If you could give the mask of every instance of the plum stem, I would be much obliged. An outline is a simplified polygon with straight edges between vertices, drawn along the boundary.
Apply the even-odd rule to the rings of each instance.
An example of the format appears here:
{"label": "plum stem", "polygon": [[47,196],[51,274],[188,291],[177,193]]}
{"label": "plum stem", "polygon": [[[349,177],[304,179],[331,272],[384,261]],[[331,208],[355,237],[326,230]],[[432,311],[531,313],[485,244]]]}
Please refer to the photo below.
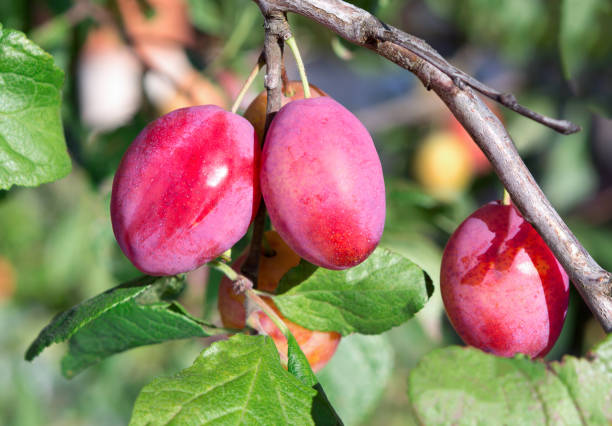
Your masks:
{"label": "plum stem", "polygon": [[221,261],[215,260],[207,263],[208,266],[216,269],[223,273],[231,282],[235,281],[239,279],[239,274],[232,268],[227,264]]}
{"label": "plum stem", "polygon": [[250,73],[237,96],[231,108],[231,113],[236,113],[245,95],[265,63],[264,58],[263,51],[260,55],[256,64],[253,68]]}
{"label": "plum stem", "polygon": [[231,262],[232,256],[231,258],[232,249],[230,248],[220,255],[219,258],[222,261],[227,263]]}
{"label": "plum stem", "polygon": [[261,298],[256,290],[251,289],[246,291],[246,297],[253,302],[273,321],[276,326],[282,333],[289,340],[290,333],[289,329],[284,322],[272,308]]}
{"label": "plum stem", "polygon": [[502,204],[505,205],[510,205],[511,203],[511,198],[509,193],[504,187],[503,193]]}
{"label": "plum stem", "polygon": [[300,77],[302,82],[304,94],[304,98],[310,98],[311,96],[309,85],[306,74],[304,65],[295,39],[292,35],[290,38],[286,40],[287,45],[289,46],[296,61],[297,66]]}
{"label": "plum stem", "polygon": [[230,266],[223,262],[215,260],[208,263],[209,266],[215,268],[221,272],[233,283],[234,291],[239,294],[244,293],[249,290],[253,289],[253,282],[248,278],[243,275],[238,273],[234,270]]}

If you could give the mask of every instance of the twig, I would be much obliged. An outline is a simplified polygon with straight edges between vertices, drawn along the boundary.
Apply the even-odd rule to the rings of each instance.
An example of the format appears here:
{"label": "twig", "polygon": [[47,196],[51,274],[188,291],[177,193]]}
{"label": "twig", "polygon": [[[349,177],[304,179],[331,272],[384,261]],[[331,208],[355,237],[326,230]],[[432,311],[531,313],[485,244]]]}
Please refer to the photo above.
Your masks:
{"label": "twig", "polygon": [[[265,31],[264,52],[266,64],[266,74],[264,80],[264,84],[267,90],[266,122],[262,139],[262,144],[269,126],[272,119],[281,106],[282,87],[281,80],[281,72],[284,41],[291,36],[287,22],[283,13],[279,12],[264,13]],[[240,271],[253,282],[257,289],[257,274],[264,230],[266,209],[262,200],[254,221],[252,237],[248,255]]]}
{"label": "twig", "polygon": [[272,10],[279,10],[283,12],[293,12],[307,17],[328,28],[346,40],[361,46],[371,49],[397,63],[393,58],[382,53],[382,44],[391,44],[408,50],[429,64],[437,68],[451,78],[458,88],[471,87],[490,98],[522,115],[564,134],[570,134],[579,131],[580,127],[566,120],[560,120],[544,116],[520,105],[512,94],[500,92],[484,84],[450,64],[423,40],[384,23],[366,11],[341,0],[254,0],[263,11]]}
{"label": "twig", "polygon": [[264,53],[262,52],[259,57],[256,64],[253,68],[247,79],[242,87],[233,104],[230,111],[233,113],[236,113],[245,95],[260,71],[264,64]]}
{"label": "twig", "polygon": [[[606,332],[612,332],[612,274],[599,266],[579,242],[548,201],[520,157],[509,134],[499,120],[473,91],[463,75],[457,70],[450,75],[442,70],[441,57],[423,41],[404,34],[404,40],[395,36],[392,41],[384,39],[395,33],[368,12],[340,0],[254,0],[265,14],[272,11],[293,12],[305,16],[323,25],[347,40],[370,49],[414,73],[426,87],[431,89],[441,98],[487,156],[518,209],[535,228],[546,242],[569,275],[576,288]],[[410,49],[402,47],[399,43],[414,44],[411,48],[428,52],[427,59]],[[573,131],[578,126],[571,126],[560,122],[560,128],[565,133]]]}

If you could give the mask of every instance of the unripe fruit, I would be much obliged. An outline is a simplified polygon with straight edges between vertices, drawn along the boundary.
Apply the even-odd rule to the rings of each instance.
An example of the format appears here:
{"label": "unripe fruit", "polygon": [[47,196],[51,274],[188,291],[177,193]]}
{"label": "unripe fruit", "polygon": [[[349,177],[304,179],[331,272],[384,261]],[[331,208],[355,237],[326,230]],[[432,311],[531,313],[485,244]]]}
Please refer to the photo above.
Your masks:
{"label": "unripe fruit", "polygon": [[[244,116],[254,127],[260,141],[262,139],[265,127],[267,100],[267,91],[263,90],[250,104],[244,114]],[[289,81],[287,85],[283,88],[281,100],[281,107],[292,101],[303,99],[304,97],[303,84],[299,81]],[[313,98],[324,96],[327,94],[314,85],[309,84],[312,99]]]}
{"label": "unripe fruit", "polygon": [[276,115],[269,128],[263,150],[261,177],[262,193],[273,225],[283,239],[299,256],[319,266],[331,269],[345,269],[359,264],[369,256],[379,242],[384,227],[385,211],[385,190],[381,165],[370,135],[357,118],[341,105],[329,97],[321,97],[294,101],[283,107]]}
{"label": "unripe fruit", "polygon": [[441,267],[441,292],[447,314],[456,331],[466,343],[496,355],[510,357],[518,353],[524,353],[531,357],[541,357],[548,353],[560,334],[568,307],[569,283],[567,275],[543,240],[536,231],[520,214],[514,206],[493,202],[482,207],[467,218],[452,235],[444,251]]}
{"label": "unripe fruit", "polygon": [[415,177],[428,193],[443,201],[451,201],[458,197],[467,187],[470,183],[472,178],[472,161],[468,149],[452,132],[437,131],[430,134],[422,143],[415,156]]}
{"label": "unripe fruit", "polygon": [[258,177],[259,146],[252,126],[243,118],[215,106],[208,105],[179,109],[161,117],[149,124],[137,137],[124,155],[114,179],[111,201],[111,217],[115,236],[122,250],[138,269],[150,275],[170,275],[190,271],[216,257],[231,247],[245,234],[260,200]]}
{"label": "unripe fruit", "polygon": [[[285,243],[275,231],[268,231],[265,236],[269,247],[274,254],[261,254],[258,276],[258,289],[271,293],[275,291],[281,278],[293,267],[299,264],[300,258]],[[275,306],[271,299],[263,298],[272,307],[285,323],[295,338],[308,360],[313,370],[318,371],[329,361],[335,352],[341,336],[337,333],[316,331],[309,330],[285,319]],[[246,316],[244,304],[245,298],[244,294],[235,294],[231,280],[224,277],[220,283],[218,299],[218,305],[223,325],[230,328],[241,329],[246,325]],[[287,363],[287,342],[285,338],[265,313],[258,311],[248,320],[261,332],[273,338],[283,362]],[[232,267],[239,269],[246,257],[246,253],[238,259]]]}

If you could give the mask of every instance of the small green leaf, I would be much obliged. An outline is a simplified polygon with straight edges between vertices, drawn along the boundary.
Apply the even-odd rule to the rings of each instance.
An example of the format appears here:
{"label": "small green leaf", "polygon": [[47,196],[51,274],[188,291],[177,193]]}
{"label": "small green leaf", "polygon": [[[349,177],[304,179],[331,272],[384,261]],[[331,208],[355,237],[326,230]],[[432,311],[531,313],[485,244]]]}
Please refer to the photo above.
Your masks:
{"label": "small green leaf", "polygon": [[26,353],[25,360],[31,360],[50,344],[69,340],[69,350],[62,361],[62,372],[67,377],[72,377],[84,369],[111,355],[139,346],[163,342],[168,340],[192,337],[205,337],[225,331],[221,329],[215,329],[190,316],[181,306],[170,300],[177,296],[184,287],[184,279],[175,277],[145,277],[140,279],[114,288],[82,303],[56,316],[48,326],[43,329]]}
{"label": "small green leaf", "polygon": [[307,359],[293,335],[289,333],[288,340],[288,371],[296,377],[306,385],[312,387],[319,382],[313,372]]}
{"label": "small green leaf", "polygon": [[304,384],[313,388],[317,393],[314,399],[311,412],[313,420],[317,426],[328,425],[343,425],[343,423],[331,404],[317,378],[313,372],[307,359],[293,335],[289,333],[288,340],[288,371],[300,380]]}
{"label": "small green leaf", "polygon": [[54,343],[58,343],[68,339],[81,328],[115,306],[128,300],[143,292],[147,285],[151,284],[155,280],[152,276],[143,278],[117,287],[109,290],[70,309],[61,313],[54,317],[50,324],[45,327],[28,349],[25,356],[26,360],[31,361],[37,356],[47,347]]}
{"label": "small green leaf", "polygon": [[[275,303],[285,317],[309,329],[325,331],[335,331],[345,335],[355,332],[366,334],[378,334],[402,323],[409,319],[424,306],[432,292],[431,280],[422,269],[407,259],[386,249],[377,248],[367,260],[355,267],[342,271],[335,271],[319,268],[313,272],[307,264],[300,264],[281,281],[278,287],[287,288],[298,282],[297,275],[303,271],[301,283],[282,294],[274,296]],[[282,281],[291,280],[290,285]]]}
{"label": "small green leaf", "polygon": [[5,29],[0,24],[0,189],[8,189],[13,185],[34,186],[62,178],[70,172],[71,164],[67,151],[60,117],[61,93],[64,77],[63,72],[55,66],[53,58],[32,42],[21,32]]}
{"label": "small green leaf", "polygon": [[579,359],[569,356],[564,357],[562,361],[547,364],[540,360],[531,360],[522,355],[509,359],[494,356],[473,348],[452,347],[436,350],[427,355],[410,374],[408,392],[414,411],[421,422],[425,424],[453,423],[474,424],[570,424],[609,425],[612,419],[612,336],[609,336],[588,359]]}
{"label": "small green leaf", "polygon": [[247,336],[238,334],[228,340],[214,343],[199,356],[192,366],[170,377],[158,378],[143,388],[136,401],[130,424],[134,426],[143,425],[191,424],[206,425],[216,424],[231,425],[314,425],[310,413],[315,391],[282,368],[276,347],[270,338],[262,336]]}
{"label": "small green leaf", "polygon": [[336,352],[330,361],[317,375],[330,400],[344,421],[349,425],[366,424],[367,417],[375,408],[387,386],[394,370],[394,358],[393,349],[386,335],[367,336],[357,334],[341,339]]}

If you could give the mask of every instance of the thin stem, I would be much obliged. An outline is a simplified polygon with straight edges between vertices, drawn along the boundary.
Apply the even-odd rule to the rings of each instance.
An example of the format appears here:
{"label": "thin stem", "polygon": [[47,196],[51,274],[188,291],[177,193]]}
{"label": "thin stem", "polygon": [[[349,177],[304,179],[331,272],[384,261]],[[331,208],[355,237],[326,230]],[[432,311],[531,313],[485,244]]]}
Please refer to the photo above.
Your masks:
{"label": "thin stem", "polygon": [[234,282],[240,279],[240,275],[236,271],[227,264],[217,260],[215,260],[207,263],[207,265],[216,269],[223,273],[230,281]]}
{"label": "thin stem", "polygon": [[504,188],[503,193],[502,205],[510,205],[511,203],[511,198],[509,192]]}
{"label": "thin stem", "polygon": [[231,108],[231,113],[236,113],[245,95],[255,79],[262,68],[264,64],[264,57],[263,52],[260,55],[256,64],[251,71],[235,100]]}
{"label": "thin stem", "polygon": [[296,42],[293,36],[286,40],[287,45],[289,46],[296,61],[297,66],[300,77],[302,82],[304,93],[304,98],[310,98],[311,96],[309,85],[306,74],[304,65]]}
{"label": "thin stem", "polygon": [[[564,134],[570,134],[579,131],[580,127],[566,120],[560,120],[544,116],[520,105],[512,94],[500,92],[491,88],[448,63],[445,59],[423,40],[384,23],[372,14],[349,3],[341,0],[253,0],[265,14],[273,11],[298,13],[326,27],[346,40],[374,51],[380,55],[416,73],[417,62],[422,62],[435,67],[451,79],[455,86],[461,90],[467,87],[471,87],[486,96],[522,115]],[[426,88],[432,87],[425,81]],[[406,66],[407,61],[412,66]]]}
{"label": "thin stem", "polygon": [[291,333],[284,322],[272,308],[258,295],[255,291],[251,289],[246,291],[246,296],[260,308],[274,323],[277,327],[288,340]]}
{"label": "thin stem", "polygon": [[230,248],[221,254],[219,257],[220,260],[227,263],[231,262],[232,258],[231,253],[232,255],[232,249]]}

